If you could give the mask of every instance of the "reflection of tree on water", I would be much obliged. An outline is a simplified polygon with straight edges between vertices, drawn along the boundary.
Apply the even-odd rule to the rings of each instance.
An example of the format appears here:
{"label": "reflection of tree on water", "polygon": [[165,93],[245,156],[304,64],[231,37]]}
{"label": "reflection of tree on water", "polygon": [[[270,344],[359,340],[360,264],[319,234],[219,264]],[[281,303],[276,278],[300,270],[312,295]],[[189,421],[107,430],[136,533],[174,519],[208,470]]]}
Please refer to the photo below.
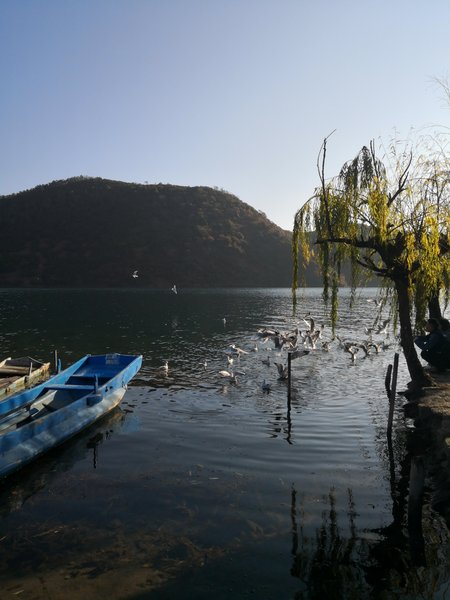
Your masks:
{"label": "reflection of tree on water", "polygon": [[[412,431],[405,438],[393,440],[388,434],[387,449],[389,464],[389,473],[392,501],[392,523],[378,531],[383,539],[371,549],[371,555],[376,561],[377,565],[368,572],[368,580],[378,580],[380,575],[397,587],[425,598],[434,598],[438,587],[448,581],[449,546],[450,536],[444,520],[431,510],[429,504],[423,502],[423,490],[425,475],[425,464],[419,452],[424,452],[423,443],[418,432]],[[402,455],[398,452],[399,448],[403,449]]]}
{"label": "reflection of tree on water", "polygon": [[62,473],[69,471],[78,461],[82,460],[90,453],[92,457],[92,467],[96,469],[98,460],[98,447],[105,440],[110,437],[112,433],[121,427],[125,418],[125,412],[118,406],[114,411],[86,430],[57,448],[47,453],[4,480],[0,484],[0,516],[6,516],[11,512],[19,510],[29,498],[43,489]]}
{"label": "reflection of tree on water", "polygon": [[292,563],[291,575],[301,580],[302,586],[295,596],[295,600],[330,599],[380,597],[388,599],[409,597],[434,598],[439,587],[448,581],[448,566],[450,558],[449,534],[444,524],[434,514],[426,513],[423,522],[423,532],[426,544],[422,549],[427,562],[417,566],[416,539],[408,534],[408,529],[404,479],[400,476],[400,495],[393,507],[393,522],[387,527],[374,531],[358,531],[356,524],[357,513],[351,489],[347,490],[346,521],[345,532],[339,523],[335,491],[331,489],[327,498],[329,509],[322,513],[322,522],[313,535],[308,535],[304,526],[305,518],[303,508],[297,506],[297,493],[294,486],[291,492]]}
{"label": "reflection of tree on water", "polygon": [[354,597],[361,599],[368,590],[361,565],[367,557],[367,543],[364,539],[358,538],[354,520],[356,515],[351,490],[348,490],[348,503],[349,537],[345,538],[342,534],[338,524],[338,519],[334,489],[330,490],[328,497],[329,511],[322,514],[322,525],[315,531],[315,536],[307,537],[301,522],[297,523],[298,512],[296,491],[293,486],[291,493],[292,549],[293,559],[291,574],[301,580],[304,588],[296,594],[296,599],[317,598],[338,599]]}

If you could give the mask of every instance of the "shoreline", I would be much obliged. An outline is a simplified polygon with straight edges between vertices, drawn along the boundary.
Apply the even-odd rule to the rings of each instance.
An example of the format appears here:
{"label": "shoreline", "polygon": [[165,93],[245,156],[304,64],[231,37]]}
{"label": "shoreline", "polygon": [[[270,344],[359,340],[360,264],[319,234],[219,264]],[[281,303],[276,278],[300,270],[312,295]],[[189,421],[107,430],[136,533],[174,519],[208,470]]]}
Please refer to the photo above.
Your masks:
{"label": "shoreline", "polygon": [[426,486],[430,489],[432,508],[442,515],[450,530],[450,370],[442,373],[433,373],[434,386],[425,388],[422,395],[416,399],[412,399],[404,405],[405,416],[413,420],[415,429],[421,438],[420,448],[417,448],[424,461],[426,476]]}

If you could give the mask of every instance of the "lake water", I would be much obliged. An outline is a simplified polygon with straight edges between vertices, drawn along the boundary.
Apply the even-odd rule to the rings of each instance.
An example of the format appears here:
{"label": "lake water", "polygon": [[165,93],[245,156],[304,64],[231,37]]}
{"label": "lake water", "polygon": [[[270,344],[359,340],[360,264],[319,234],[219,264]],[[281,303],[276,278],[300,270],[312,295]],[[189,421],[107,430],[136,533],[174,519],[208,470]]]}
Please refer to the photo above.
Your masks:
{"label": "lake water", "polygon": [[[408,450],[416,434],[403,417],[401,396],[397,400],[393,440],[388,445],[386,435],[388,403],[384,385],[386,371],[398,348],[394,333],[374,335],[374,341],[386,344],[381,352],[359,353],[355,360],[334,341],[326,353],[320,343],[333,337],[320,290],[306,289],[294,317],[288,289],[248,289],[244,290],[179,290],[177,296],[169,291],[129,290],[0,290],[0,338],[3,356],[27,355],[51,361],[56,349],[64,367],[87,353],[117,352],[144,355],[143,367],[127,391],[120,408],[92,428],[0,484],[0,598],[51,599],[238,599],[450,598],[449,539],[445,524],[426,502],[423,509],[423,548],[419,549],[407,526]],[[293,361],[290,402],[286,381],[278,381],[274,362],[286,363],[287,353],[256,335],[259,328],[268,327],[283,331],[308,328],[301,318],[309,313],[324,330],[317,349]],[[368,340],[364,328],[372,325],[377,314],[376,289],[360,290],[352,308],[348,291],[341,291],[341,315],[336,332],[341,339]],[[237,383],[231,383],[218,372],[228,368],[226,351],[232,343],[249,352],[233,362]],[[409,378],[401,357],[398,389],[404,388]],[[272,385],[268,394],[261,389],[264,380]],[[161,368],[167,359],[168,372]]]}

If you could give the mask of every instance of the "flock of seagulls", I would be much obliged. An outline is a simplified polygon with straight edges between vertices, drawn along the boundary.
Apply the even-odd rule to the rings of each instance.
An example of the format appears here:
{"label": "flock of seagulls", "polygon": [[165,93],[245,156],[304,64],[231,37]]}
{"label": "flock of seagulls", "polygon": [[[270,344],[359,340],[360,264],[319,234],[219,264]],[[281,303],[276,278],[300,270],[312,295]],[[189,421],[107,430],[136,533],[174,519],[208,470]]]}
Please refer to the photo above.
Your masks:
{"label": "flock of seagulls", "polygon": [[[272,328],[261,328],[256,332],[261,346],[265,346],[269,350],[260,361],[264,366],[277,368],[277,381],[287,381],[289,376],[288,366],[282,359],[284,349],[291,353],[291,359],[302,357],[314,351],[329,352],[332,348],[341,349],[350,355],[352,363],[356,362],[357,356],[365,357],[378,354],[390,347],[388,339],[388,331],[391,320],[388,318],[379,323],[378,319],[373,327],[364,329],[365,339],[359,340],[345,340],[336,335],[327,340],[324,339],[325,328],[324,324],[317,325],[315,320],[309,312],[301,321],[307,327],[296,326],[292,331],[283,331]],[[232,343],[227,351],[228,358],[231,354],[239,359],[250,351],[238,348]],[[264,378],[261,386],[262,390],[267,393],[271,390],[271,383]],[[237,383],[236,372],[229,369],[230,382]],[[274,360],[271,351],[275,351],[279,360]],[[259,351],[256,343],[251,351]],[[374,336],[382,336],[381,340],[375,341]],[[266,346],[271,343],[272,347]]]}
{"label": "flock of seagulls", "polygon": [[[259,352],[264,353],[259,362],[269,369],[276,368],[276,379],[281,382],[289,381],[289,368],[287,362],[289,352],[291,359],[299,358],[315,352],[330,352],[333,348],[340,349],[351,356],[351,363],[355,363],[358,356],[365,357],[378,354],[390,346],[388,339],[389,318],[375,323],[372,327],[363,329],[365,339],[359,340],[345,340],[336,335],[324,340],[325,330],[325,324],[317,325],[316,321],[309,312],[295,328],[289,331],[282,331],[276,328],[264,327],[257,330],[256,335],[256,342],[251,347],[245,348],[239,347],[236,343],[232,343],[223,351],[226,361],[224,368],[217,371],[217,376],[230,384],[238,385],[241,378],[246,376],[245,365],[254,370],[248,363],[250,356]],[[260,385],[261,392],[270,393],[273,387],[267,375]],[[166,359],[160,369],[167,375],[169,371],[169,363]],[[205,371],[209,370],[207,360],[199,362]],[[382,336],[381,340],[375,341],[374,336]],[[224,327],[227,321],[224,317],[223,321]],[[303,323],[306,327],[300,328]]]}

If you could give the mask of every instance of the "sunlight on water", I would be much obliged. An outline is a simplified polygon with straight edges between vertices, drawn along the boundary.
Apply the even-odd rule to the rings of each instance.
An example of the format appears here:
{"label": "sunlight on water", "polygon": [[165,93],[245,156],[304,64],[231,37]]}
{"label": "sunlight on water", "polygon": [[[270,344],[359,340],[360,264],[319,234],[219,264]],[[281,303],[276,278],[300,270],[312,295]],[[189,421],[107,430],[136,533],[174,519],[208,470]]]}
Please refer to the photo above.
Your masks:
{"label": "sunlight on water", "polygon": [[[361,349],[354,360],[341,346],[341,341],[363,342],[377,315],[375,290],[362,290],[353,309],[344,290],[335,340],[319,290],[307,289],[293,317],[289,289],[249,290],[179,290],[179,294],[141,290],[0,290],[0,340],[5,353],[50,360],[55,349],[65,365],[87,353],[119,352],[144,354],[143,367],[124,397],[121,407],[92,429],[13,476],[1,489],[2,546],[0,551],[1,579],[11,598],[20,593],[38,599],[64,591],[68,599],[86,598],[95,589],[95,597],[128,598],[290,598],[444,598],[449,550],[446,529],[438,516],[425,507],[426,567],[417,568],[404,525],[405,512],[393,512],[393,489],[396,506],[405,502],[405,441],[409,434],[404,425],[399,396],[392,452],[385,443],[388,403],[384,387],[386,369],[399,347],[393,330],[372,337],[383,349],[366,355]],[[275,362],[286,364],[287,352],[257,333],[264,327],[286,332],[309,327],[302,318],[309,314],[324,329],[315,349],[293,361],[290,402],[286,381],[279,381]],[[229,366],[227,356],[231,343],[246,351]],[[404,388],[409,378],[401,359],[398,389]],[[233,368],[238,383],[232,383],[219,372]],[[272,385],[268,394],[261,389],[264,380]],[[321,347],[324,341],[331,343],[327,352]],[[390,315],[385,307],[379,321]]]}

